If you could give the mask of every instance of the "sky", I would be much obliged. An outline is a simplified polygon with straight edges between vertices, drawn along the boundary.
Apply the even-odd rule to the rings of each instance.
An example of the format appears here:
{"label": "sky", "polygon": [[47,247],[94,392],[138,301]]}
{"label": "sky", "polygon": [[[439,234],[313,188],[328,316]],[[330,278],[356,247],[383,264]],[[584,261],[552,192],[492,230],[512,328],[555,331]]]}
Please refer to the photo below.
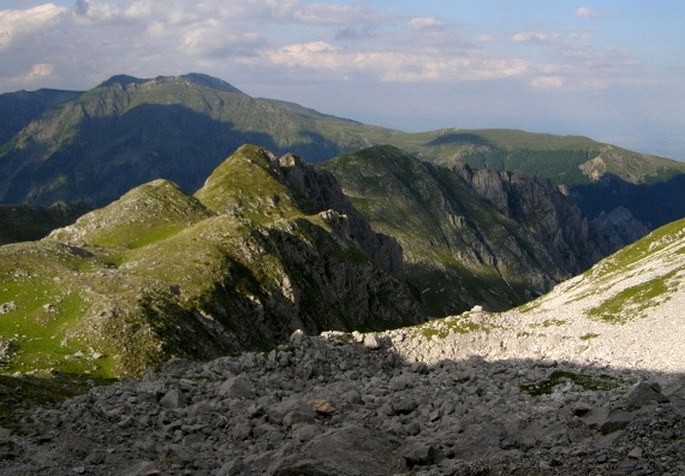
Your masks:
{"label": "sky", "polygon": [[632,149],[685,161],[685,27],[685,3],[681,0],[576,0],[353,0],[78,0],[62,1],[0,0],[0,92],[48,88],[88,90],[115,74],[128,74],[142,78],[200,72],[221,78],[251,96],[293,101],[321,112],[406,131],[423,131],[444,128],[514,128],[537,132],[580,135]]}

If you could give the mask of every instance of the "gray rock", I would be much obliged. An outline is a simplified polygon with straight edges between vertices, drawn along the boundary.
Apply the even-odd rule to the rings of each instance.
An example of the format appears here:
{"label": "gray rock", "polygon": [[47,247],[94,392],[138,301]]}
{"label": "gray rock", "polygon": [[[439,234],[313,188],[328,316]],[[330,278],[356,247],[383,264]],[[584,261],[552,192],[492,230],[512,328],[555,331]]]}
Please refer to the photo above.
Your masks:
{"label": "gray rock", "polygon": [[219,395],[223,397],[248,399],[254,397],[254,390],[249,378],[242,374],[241,374],[225,381],[219,388]]}
{"label": "gray rock", "polygon": [[407,415],[411,413],[418,407],[418,403],[414,399],[410,397],[400,397],[393,400],[390,406],[393,413],[399,415]]}
{"label": "gray rock", "polygon": [[171,409],[175,409],[179,408],[185,404],[185,397],[179,388],[173,388],[164,395],[160,401],[160,405],[165,408]]}
{"label": "gray rock", "polygon": [[614,410],[609,413],[607,418],[604,422],[600,427],[601,433],[606,435],[617,431],[625,429],[633,420],[634,414],[625,411],[619,410]]}
{"label": "gray rock", "polygon": [[402,457],[409,468],[413,468],[415,466],[428,466],[436,463],[440,452],[433,446],[425,443],[413,441],[405,444],[399,449],[398,454]]}
{"label": "gray rock", "polygon": [[665,403],[669,402],[669,399],[661,393],[661,389],[657,383],[640,382],[634,387],[626,397],[625,408],[628,409],[638,409],[650,403]]}
{"label": "gray rock", "polygon": [[630,458],[637,459],[641,459],[643,455],[643,449],[639,447],[635,447],[626,455]]}
{"label": "gray rock", "polygon": [[349,476],[373,475],[384,476],[406,467],[403,461],[399,460],[395,453],[399,446],[398,442],[390,438],[386,434],[355,425],[351,425],[340,429],[333,430],[315,438],[298,452],[278,461],[271,467],[269,472],[275,476],[297,475],[312,476],[332,475]]}
{"label": "gray rock", "polygon": [[134,463],[122,470],[114,474],[114,476],[145,476],[159,474],[161,474],[155,470],[155,464],[150,461],[139,461]]}

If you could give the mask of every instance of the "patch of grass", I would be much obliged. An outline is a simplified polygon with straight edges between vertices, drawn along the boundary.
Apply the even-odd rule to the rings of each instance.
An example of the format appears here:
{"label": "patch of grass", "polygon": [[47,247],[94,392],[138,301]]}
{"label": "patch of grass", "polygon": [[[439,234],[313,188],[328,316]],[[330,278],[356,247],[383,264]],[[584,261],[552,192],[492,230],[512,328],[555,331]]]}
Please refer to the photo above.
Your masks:
{"label": "patch of grass", "polygon": [[580,335],[580,339],[585,341],[596,338],[600,337],[600,334],[594,333],[588,333],[581,336]]}
{"label": "patch of grass", "polygon": [[518,331],[516,335],[517,338],[528,337],[532,336],[533,334],[529,332],[523,331]]}
{"label": "patch of grass", "polygon": [[445,339],[451,334],[455,333],[464,335],[472,332],[483,331],[488,332],[492,327],[488,325],[469,321],[467,316],[456,316],[429,322],[416,327],[414,336],[421,335],[430,341],[434,336],[441,339]]}
{"label": "patch of grass", "polygon": [[647,309],[670,299],[667,294],[670,289],[668,282],[671,278],[675,276],[676,271],[672,271],[671,273],[634,286],[628,287],[610,298],[605,300],[599,305],[592,308],[587,311],[588,316],[594,318],[613,324],[624,324],[632,318],[641,317]]}
{"label": "patch of grass", "polygon": [[524,304],[518,307],[519,312],[524,313],[528,313],[533,311],[539,308],[541,304],[541,300],[537,299]]}
{"label": "patch of grass", "polygon": [[593,376],[565,371],[556,370],[546,379],[535,383],[520,385],[521,390],[532,396],[538,396],[551,394],[557,385],[564,383],[569,381],[587,390],[598,391],[606,391],[620,386],[620,381],[614,377],[607,375]]}
{"label": "patch of grass", "polygon": [[566,320],[556,319],[546,319],[548,320],[544,320],[542,323],[529,325],[533,328],[548,328],[554,326],[561,326],[566,324],[567,322]]}
{"label": "patch of grass", "polygon": [[122,246],[129,249],[136,249],[155,242],[161,241],[177,233],[186,227],[184,224],[162,224],[154,227],[146,226],[143,224],[139,227],[130,226],[123,229],[116,230],[92,240],[92,244],[108,247],[115,247]]}

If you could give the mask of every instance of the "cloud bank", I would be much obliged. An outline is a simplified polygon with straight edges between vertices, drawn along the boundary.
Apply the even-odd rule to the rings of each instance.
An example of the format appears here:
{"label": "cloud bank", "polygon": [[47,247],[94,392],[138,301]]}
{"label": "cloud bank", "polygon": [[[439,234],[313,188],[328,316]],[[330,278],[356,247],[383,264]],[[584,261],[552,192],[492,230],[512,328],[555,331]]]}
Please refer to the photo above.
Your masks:
{"label": "cloud bank", "polygon": [[[612,53],[583,44],[583,37],[543,31],[521,31],[507,38],[491,31],[467,33],[459,26],[434,16],[408,16],[359,4],[311,3],[298,0],[200,0],[193,2],[178,0],[125,0],[117,1],[77,0],[68,8],[49,3],[22,10],[0,10],[0,60],[13,66],[0,73],[0,88],[9,89],[28,78],[61,77],[66,84],[78,75],[82,87],[118,72],[138,74],[200,70],[230,78],[239,70],[243,76],[247,67],[256,74],[292,76],[300,74],[316,79],[353,78],[386,82],[415,82],[482,81],[508,79],[526,82],[533,87],[581,88],[625,82],[631,71],[617,63]],[[598,12],[586,6],[575,11],[579,17],[594,17]],[[49,65],[50,74],[37,74],[34,65]],[[548,51],[531,53],[525,45],[547,47]],[[593,51],[594,61],[588,61],[588,51]]]}

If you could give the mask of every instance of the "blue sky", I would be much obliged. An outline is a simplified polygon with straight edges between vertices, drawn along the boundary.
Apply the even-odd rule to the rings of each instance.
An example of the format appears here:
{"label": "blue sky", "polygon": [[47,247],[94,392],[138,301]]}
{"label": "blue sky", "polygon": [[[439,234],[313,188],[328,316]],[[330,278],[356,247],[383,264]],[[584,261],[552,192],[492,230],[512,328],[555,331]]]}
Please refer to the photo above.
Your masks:
{"label": "blue sky", "polygon": [[45,87],[86,90],[115,74],[124,73],[142,77],[200,72],[220,77],[249,94],[292,101],[328,113],[412,132],[450,127],[465,128],[504,127],[562,134],[580,134],[633,149],[685,160],[685,27],[685,3],[680,0],[643,1],[481,0],[392,1],[219,0],[90,0],[62,1],[0,0],[0,92]]}

